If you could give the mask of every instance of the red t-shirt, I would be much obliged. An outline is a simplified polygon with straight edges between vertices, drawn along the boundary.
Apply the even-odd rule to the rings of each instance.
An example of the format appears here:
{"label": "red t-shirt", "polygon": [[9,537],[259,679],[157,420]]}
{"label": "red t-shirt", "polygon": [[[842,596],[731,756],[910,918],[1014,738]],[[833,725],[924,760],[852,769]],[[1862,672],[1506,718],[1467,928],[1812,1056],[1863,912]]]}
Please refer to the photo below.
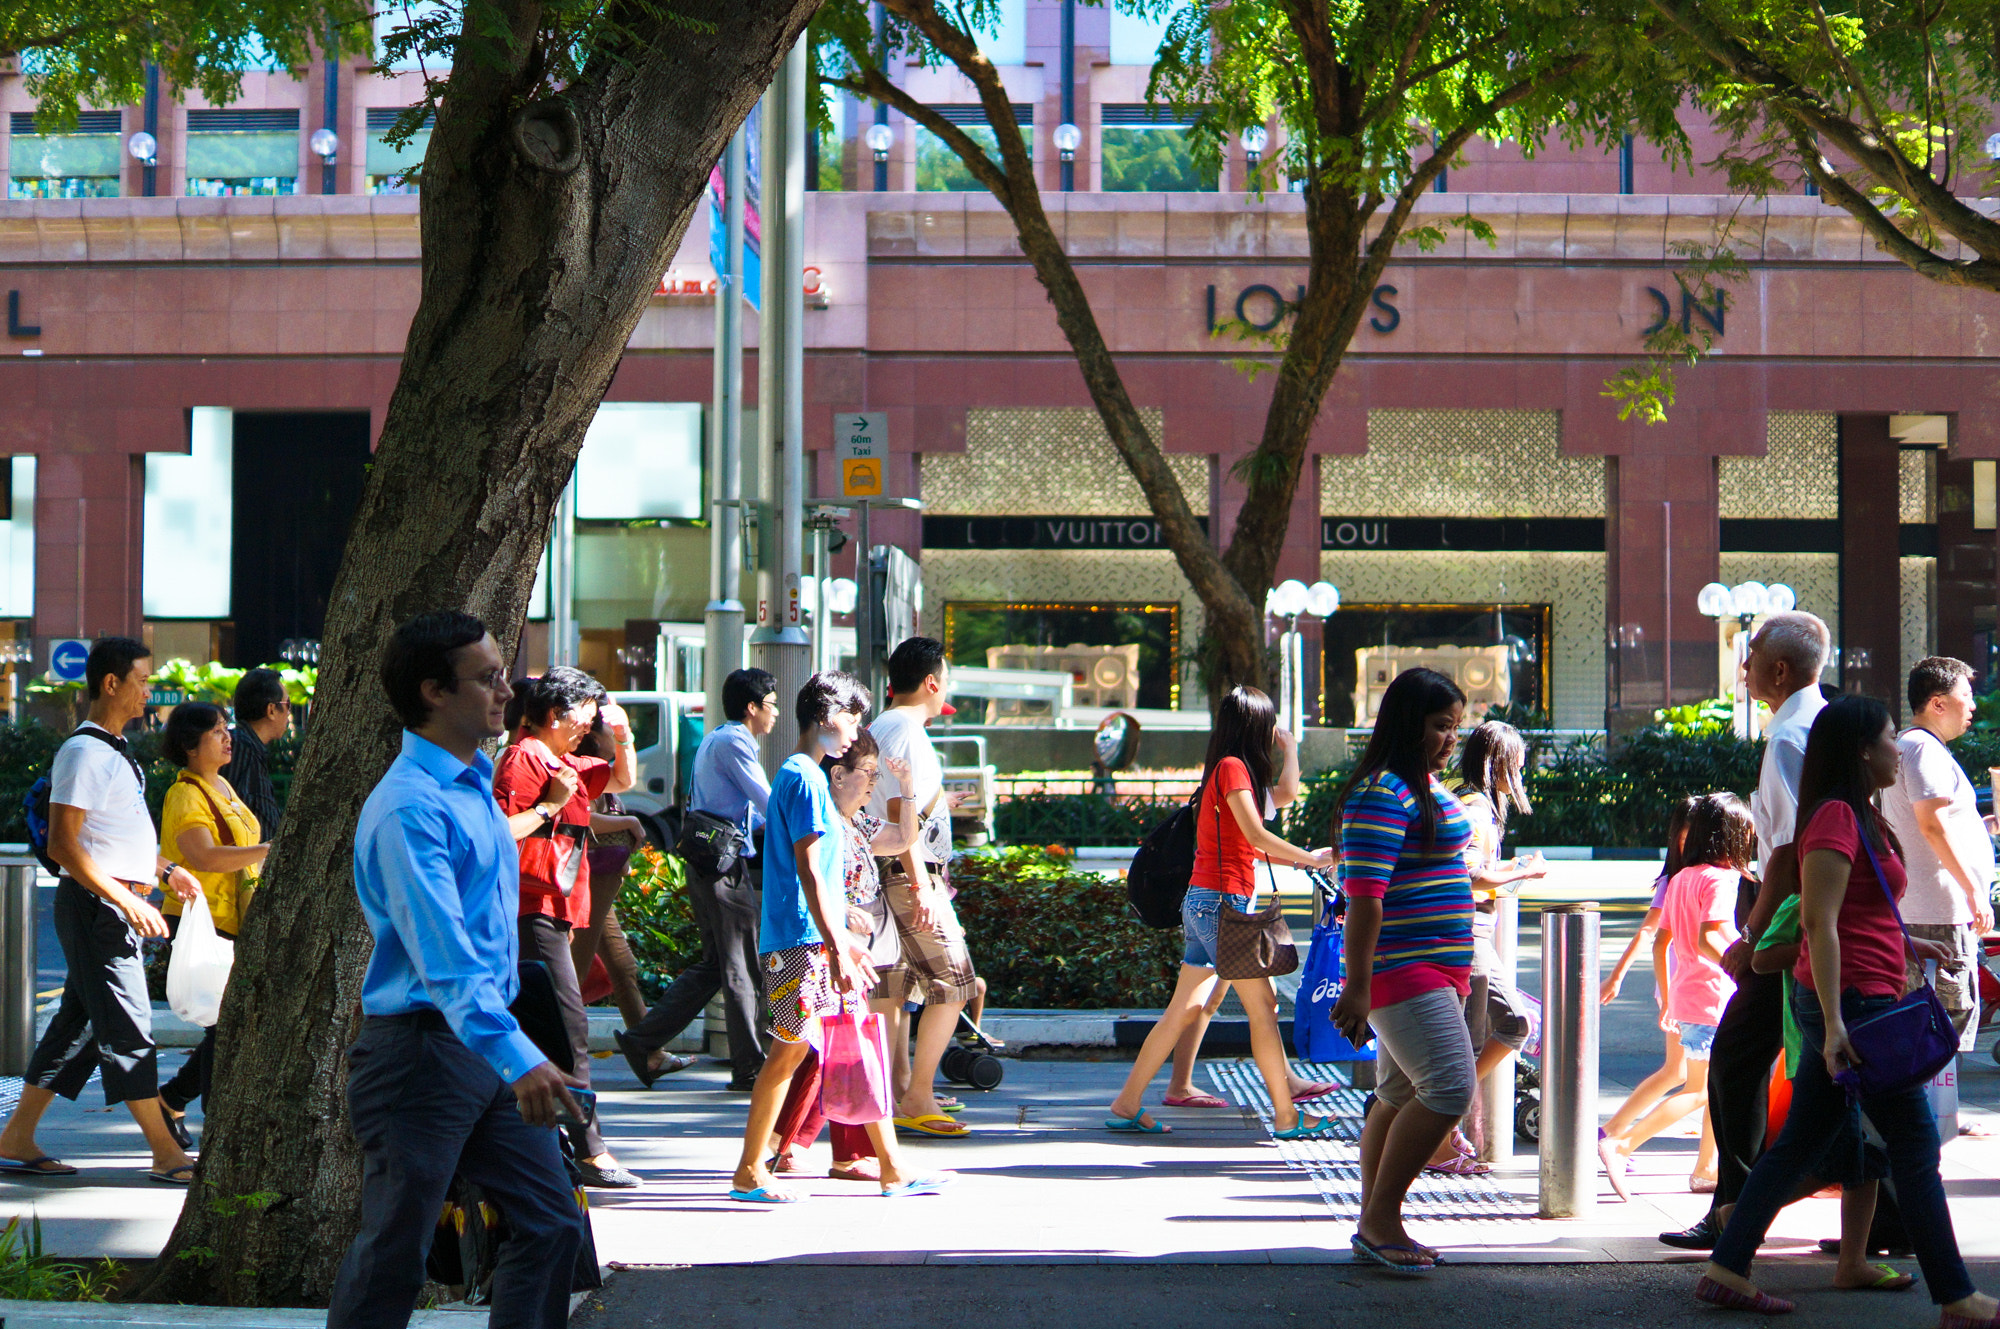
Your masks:
{"label": "red t-shirt", "polygon": [[[1906,948],[1903,933],[1861,842],[1854,812],[1845,802],[1830,800],[1820,804],[1796,842],[1801,863],[1813,850],[1833,850],[1852,863],[1848,887],[1836,923],[1841,958],[1840,981],[1843,990],[1854,990],[1865,996],[1901,997],[1904,989]],[[1889,847],[1886,823],[1877,815],[1873,843],[1891,891],[1899,901],[1906,890],[1906,872],[1900,857]],[[1810,963],[1810,937],[1802,934],[1801,950],[1793,978],[1807,990],[1815,990]]]}
{"label": "red t-shirt", "polygon": [[[567,921],[574,927],[588,927],[590,911],[589,873],[583,864],[591,801],[603,793],[611,774],[610,763],[600,758],[567,755],[558,759],[540,739],[524,736],[504,748],[496,764],[494,789],[503,812],[509,816],[528,810],[537,802],[551,775],[566,764],[581,777],[578,791],[558,814],[553,825],[517,842],[520,859],[520,915],[543,915]],[[558,883],[574,879],[574,884],[566,899]]]}
{"label": "red t-shirt", "polygon": [[1261,854],[1248,843],[1226,799],[1236,790],[1254,792],[1248,768],[1240,758],[1226,757],[1218,765],[1203,791],[1198,813],[1196,860],[1190,882],[1190,888],[1214,890],[1246,899],[1254,894],[1256,883],[1256,866]]}

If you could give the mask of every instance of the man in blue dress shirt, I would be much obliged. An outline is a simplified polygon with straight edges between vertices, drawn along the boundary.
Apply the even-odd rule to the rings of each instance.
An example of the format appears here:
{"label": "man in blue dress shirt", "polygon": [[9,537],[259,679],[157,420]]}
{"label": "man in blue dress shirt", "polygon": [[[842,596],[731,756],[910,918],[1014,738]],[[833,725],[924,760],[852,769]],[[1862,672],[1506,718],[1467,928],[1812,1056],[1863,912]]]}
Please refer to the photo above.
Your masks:
{"label": "man in blue dress shirt", "polygon": [[505,1217],[508,1234],[493,1271],[491,1326],[549,1329],[564,1325],[583,1223],[552,1129],[561,1110],[576,1113],[567,1078],[531,1042],[508,1009],[517,992],[518,858],[492,789],[493,765],[479,745],[501,733],[510,690],[498,647],[478,619],[462,613],[440,611],[419,616],[396,630],[383,659],[382,681],[405,728],[401,754],[363,806],[354,849],[355,884],[375,944],[362,991],[365,1024],[348,1054],[350,1122],[363,1151],[362,1226],[339,1271],[328,1314],[329,1329],[399,1329],[407,1324],[424,1280],[427,1250],[454,1172],[481,1188]]}

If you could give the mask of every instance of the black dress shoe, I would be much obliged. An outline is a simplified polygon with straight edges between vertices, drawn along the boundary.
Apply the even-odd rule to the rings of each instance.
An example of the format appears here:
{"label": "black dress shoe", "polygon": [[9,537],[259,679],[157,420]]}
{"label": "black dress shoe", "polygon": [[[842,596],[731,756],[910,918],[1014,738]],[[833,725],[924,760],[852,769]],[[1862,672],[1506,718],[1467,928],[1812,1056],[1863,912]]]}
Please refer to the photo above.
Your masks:
{"label": "black dress shoe", "polygon": [[628,1032],[622,1029],[613,1031],[613,1038],[635,1076],[645,1088],[650,1089],[662,1072],[653,1070],[650,1063],[652,1050],[646,1048]]}
{"label": "black dress shoe", "polygon": [[729,1092],[744,1093],[750,1092],[755,1088],[756,1076],[746,1078],[734,1078],[729,1082],[727,1087]]}
{"label": "black dress shoe", "polygon": [[1721,1227],[1715,1222],[1713,1214],[1706,1214],[1692,1226],[1682,1231],[1660,1233],[1658,1239],[1663,1243],[1676,1248],[1687,1250],[1713,1250],[1721,1235]]}

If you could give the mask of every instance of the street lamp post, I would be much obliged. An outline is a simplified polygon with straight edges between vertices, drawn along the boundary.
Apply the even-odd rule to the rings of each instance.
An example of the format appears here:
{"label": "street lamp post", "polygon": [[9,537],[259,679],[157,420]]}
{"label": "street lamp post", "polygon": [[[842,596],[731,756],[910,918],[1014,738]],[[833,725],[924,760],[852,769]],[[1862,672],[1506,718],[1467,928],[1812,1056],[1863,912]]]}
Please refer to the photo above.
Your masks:
{"label": "street lamp post", "polygon": [[1792,588],[1781,583],[1767,585],[1753,580],[1741,583],[1732,588],[1719,583],[1709,583],[1697,595],[1698,611],[1720,623],[1734,618],[1739,625],[1733,644],[1732,699],[1733,729],[1738,738],[1753,738],[1752,703],[1748,695],[1746,671],[1748,647],[1754,620],[1770,614],[1788,612],[1796,606],[1796,596]]}
{"label": "street lamp post", "polygon": [[1310,588],[1296,579],[1288,579],[1267,593],[1266,612],[1286,620],[1286,628],[1280,637],[1281,665],[1279,691],[1279,723],[1297,738],[1304,731],[1305,707],[1302,633],[1298,631],[1298,619],[1303,613],[1324,619],[1338,611],[1339,590],[1326,581],[1315,582]]}

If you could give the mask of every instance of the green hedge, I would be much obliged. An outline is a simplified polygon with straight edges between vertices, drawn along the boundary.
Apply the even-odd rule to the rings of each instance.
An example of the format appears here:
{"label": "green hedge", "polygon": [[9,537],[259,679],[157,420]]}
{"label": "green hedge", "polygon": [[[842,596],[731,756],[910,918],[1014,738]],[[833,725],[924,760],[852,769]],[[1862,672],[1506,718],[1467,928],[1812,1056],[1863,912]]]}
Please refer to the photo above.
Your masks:
{"label": "green hedge", "polygon": [[1133,915],[1122,881],[1074,871],[1069,854],[1040,847],[971,850],[956,858],[952,871],[956,907],[976,968],[989,984],[989,1008],[1158,1008],[1172,996],[1183,947],[1180,929],[1148,929]]}
{"label": "green hedge", "polygon": [[633,854],[617,902],[618,919],[637,963],[640,985],[649,1002],[657,999],[676,975],[700,956],[701,944],[687,896],[684,863],[674,855],[665,855],[647,844]]}

